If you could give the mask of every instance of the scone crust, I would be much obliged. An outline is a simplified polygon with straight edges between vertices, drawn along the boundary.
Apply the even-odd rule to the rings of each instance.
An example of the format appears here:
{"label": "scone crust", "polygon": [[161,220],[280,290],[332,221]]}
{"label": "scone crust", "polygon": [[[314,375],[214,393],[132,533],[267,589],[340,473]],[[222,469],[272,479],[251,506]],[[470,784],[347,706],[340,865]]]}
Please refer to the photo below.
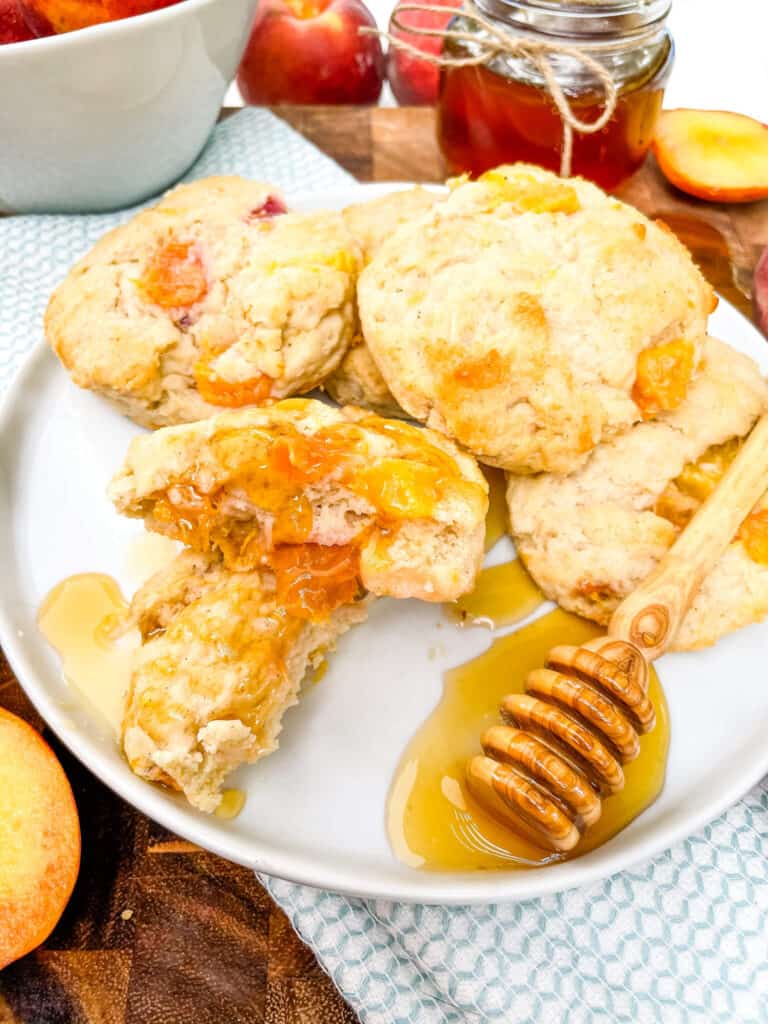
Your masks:
{"label": "scone crust", "polygon": [[332,399],[341,405],[354,405],[369,409],[382,416],[402,417],[406,415],[393,396],[362,337],[358,336],[345,354],[339,366],[324,382],[323,389]]}
{"label": "scone crust", "polygon": [[[402,225],[381,246],[357,283],[362,333],[396,401],[413,417],[452,436],[484,462],[515,472],[569,472],[584,462],[593,446],[637,421],[641,414],[631,395],[642,350],[683,338],[691,344],[696,357],[702,346],[714,294],[682,245],[670,232],[582,179],[564,181],[539,168],[517,165],[497,171],[496,180],[463,183],[414,223]],[[566,186],[575,197],[578,209],[523,213],[504,193],[521,185],[528,189],[540,187],[545,198]]]}
{"label": "scone crust", "polygon": [[186,551],[143,585],[132,602],[132,613],[145,639],[135,658],[122,732],[124,751],[133,771],[151,781],[161,782],[182,791],[195,808],[212,812],[221,800],[221,786],[228,774],[241,764],[256,761],[276,750],[284,712],[297,702],[300,686],[309,667],[317,663],[342,633],[367,616],[366,602],[342,605],[321,621],[300,620],[285,614],[276,604],[269,570],[246,573],[229,573],[217,555],[201,555]]}
{"label": "scone crust", "polygon": [[[584,467],[565,478],[547,474],[536,477],[508,476],[508,500],[511,530],[521,557],[544,593],[565,608],[606,625],[615,607],[649,574],[673,542],[678,532],[671,522],[654,511],[661,495],[688,463],[695,462],[711,446],[745,436],[768,406],[768,386],[752,360],[711,337],[705,345],[701,370],[681,408],[654,421],[637,424],[623,434],[597,447]],[[676,639],[675,649],[685,650],[708,646],[728,632],[762,619],[768,612],[768,569],[749,558],[740,539],[735,539],[702,585]]]}
{"label": "scone crust", "polygon": [[[200,394],[196,369],[203,362],[216,377],[237,386],[263,375],[271,379],[269,398],[280,398],[316,387],[340,362],[355,332],[354,286],[359,266],[359,251],[340,214],[332,212],[259,216],[268,199],[283,201],[278,188],[236,177],[215,177],[174,188],[155,206],[108,233],[76,264],[51,298],[45,318],[46,337],[76,383],[106,396],[137,423],[152,427],[191,421],[219,412],[227,401],[206,401]],[[204,269],[206,294],[188,306],[167,308],[152,301],[141,282],[154,254],[169,242],[189,247]]]}
{"label": "scone crust", "polygon": [[375,199],[350,205],[341,212],[348,228],[360,247],[364,266],[368,264],[381,246],[399,225],[409,223],[428,211],[436,204],[444,200],[445,194],[417,186],[388,193]]}
{"label": "scone crust", "polygon": [[[361,248],[363,265],[367,265],[384,242],[400,225],[409,223],[425,213],[445,198],[444,194],[417,187],[390,193],[370,201],[354,204],[344,209],[342,214],[351,233]],[[405,414],[391,393],[362,335],[358,335],[337,368],[324,383],[324,390],[339,404],[356,404],[386,416],[401,416]]]}

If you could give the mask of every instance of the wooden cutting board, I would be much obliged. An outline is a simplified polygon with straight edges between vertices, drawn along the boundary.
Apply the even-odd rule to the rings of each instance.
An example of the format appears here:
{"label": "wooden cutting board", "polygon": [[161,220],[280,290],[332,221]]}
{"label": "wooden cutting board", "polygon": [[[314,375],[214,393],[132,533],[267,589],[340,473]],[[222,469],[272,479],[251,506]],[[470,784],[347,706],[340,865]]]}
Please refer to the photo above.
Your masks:
{"label": "wooden cutting board", "polygon": [[[250,871],[231,864],[171,835],[116,797],[83,768],[48,734],[73,784],[83,828],[83,859],[78,885],[64,917],[43,947],[0,973],[0,1024],[354,1024],[356,1018]],[[361,180],[442,180],[445,175],[435,136],[432,109],[342,108],[294,107],[275,111]],[[651,158],[620,194],[652,217],[661,217],[687,244],[712,284],[742,311],[751,316],[750,277],[760,251],[768,242],[768,202],[735,206],[700,203],[668,187]],[[0,652],[0,704],[43,729],[43,723],[28,703]]]}

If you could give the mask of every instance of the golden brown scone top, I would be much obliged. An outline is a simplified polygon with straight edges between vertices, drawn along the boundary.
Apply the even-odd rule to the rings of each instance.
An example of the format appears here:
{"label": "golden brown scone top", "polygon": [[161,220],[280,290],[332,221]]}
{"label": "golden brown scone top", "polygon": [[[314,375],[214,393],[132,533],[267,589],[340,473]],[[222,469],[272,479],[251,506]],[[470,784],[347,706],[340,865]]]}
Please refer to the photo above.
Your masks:
{"label": "golden brown scone top", "polygon": [[449,197],[386,239],[358,280],[358,299],[363,335],[393,395],[409,414],[455,439],[483,461],[516,472],[568,472],[582,464],[595,445],[642,418],[680,404],[698,360],[714,300],[712,290],[672,233],[582,179],[563,180],[538,168],[513,164],[457,186]]}
{"label": "golden brown scone top", "polygon": [[249,570],[267,560],[274,567],[280,559],[295,561],[282,567],[287,575],[312,574],[308,560],[321,563],[330,549],[349,555],[344,566],[335,565],[334,574],[358,579],[372,593],[437,601],[452,600],[472,587],[482,559],[488,486],[475,461],[443,436],[399,421],[386,420],[355,407],[336,408],[311,399],[290,399],[270,406],[224,414],[193,424],[169,428],[133,439],[123,467],[109,488],[119,512],[144,519],[148,528],[175,538],[200,551],[221,550],[230,569]]}
{"label": "golden brown scone top", "polygon": [[[711,337],[704,347],[701,369],[681,407],[652,421],[640,423],[595,449],[585,466],[568,476],[509,477],[508,494],[511,530],[522,559],[544,593],[565,608],[605,625],[619,602],[649,574],[696,509],[716,485],[743,438],[768,406],[768,386],[752,360]],[[715,642],[720,636],[764,617],[768,611],[768,515],[759,505],[700,589],[676,639],[676,649],[698,648]]]}
{"label": "golden brown scone top", "polygon": [[46,337],[76,383],[104,395],[138,423],[152,427],[196,420],[227,407],[239,407],[306,391],[318,385],[341,361],[355,330],[354,290],[360,253],[339,212],[286,213],[282,193],[272,186],[235,177],[215,177],[174,188],[155,206],[108,233],[77,263],[51,297],[45,320]]}

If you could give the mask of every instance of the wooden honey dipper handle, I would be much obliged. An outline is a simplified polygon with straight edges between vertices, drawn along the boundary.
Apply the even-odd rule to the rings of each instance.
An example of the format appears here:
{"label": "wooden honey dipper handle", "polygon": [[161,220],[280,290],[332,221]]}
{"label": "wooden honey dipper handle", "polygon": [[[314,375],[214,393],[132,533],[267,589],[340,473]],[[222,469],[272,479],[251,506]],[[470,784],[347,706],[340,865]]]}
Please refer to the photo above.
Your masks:
{"label": "wooden honey dipper handle", "polygon": [[742,522],[768,487],[768,413],[759,421],[727,470],[718,486],[699,509],[656,568],[618,607],[610,621],[609,636],[630,641],[640,648],[649,662],[659,657],[670,645],[700,585],[727,548]]}
{"label": "wooden honey dipper handle", "polygon": [[639,750],[639,735],[653,728],[655,713],[647,694],[649,663],[668,648],[704,578],[724,552],[741,524],[768,486],[768,413],[762,417],[715,489],[649,577],[616,609],[607,634],[578,647],[562,646],[550,650],[545,668],[532,671],[526,679],[526,693],[506,696],[500,708],[505,723],[488,729],[481,740],[483,752],[467,764],[466,781],[471,794],[495,817],[543,847],[560,852],[575,848],[583,832],[601,816],[601,800],[624,787],[622,764],[634,760]]}

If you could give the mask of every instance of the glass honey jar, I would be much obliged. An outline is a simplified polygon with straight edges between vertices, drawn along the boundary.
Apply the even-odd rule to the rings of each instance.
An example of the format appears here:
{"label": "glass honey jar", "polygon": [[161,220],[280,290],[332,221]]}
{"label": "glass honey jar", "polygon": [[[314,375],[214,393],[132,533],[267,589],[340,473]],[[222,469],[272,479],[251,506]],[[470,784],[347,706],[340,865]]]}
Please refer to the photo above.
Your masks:
{"label": "glass honey jar", "polygon": [[[474,0],[478,13],[492,26],[509,36],[544,41],[552,47],[546,58],[571,110],[580,121],[595,122],[605,107],[605,87],[589,64],[571,52],[557,52],[557,47],[576,49],[599,63],[612,78],[617,90],[616,108],[605,126],[593,134],[573,133],[571,173],[589,178],[607,190],[613,190],[640,166],[652,142],[674,56],[674,45],[666,21],[672,0],[482,0]],[[563,123],[538,62],[527,56],[498,53],[484,60],[482,55],[490,50],[488,30],[472,16],[471,9],[452,18],[442,52],[446,64],[442,67],[438,114],[438,139],[451,172],[477,174],[503,163],[526,161],[557,171],[562,167]]]}

